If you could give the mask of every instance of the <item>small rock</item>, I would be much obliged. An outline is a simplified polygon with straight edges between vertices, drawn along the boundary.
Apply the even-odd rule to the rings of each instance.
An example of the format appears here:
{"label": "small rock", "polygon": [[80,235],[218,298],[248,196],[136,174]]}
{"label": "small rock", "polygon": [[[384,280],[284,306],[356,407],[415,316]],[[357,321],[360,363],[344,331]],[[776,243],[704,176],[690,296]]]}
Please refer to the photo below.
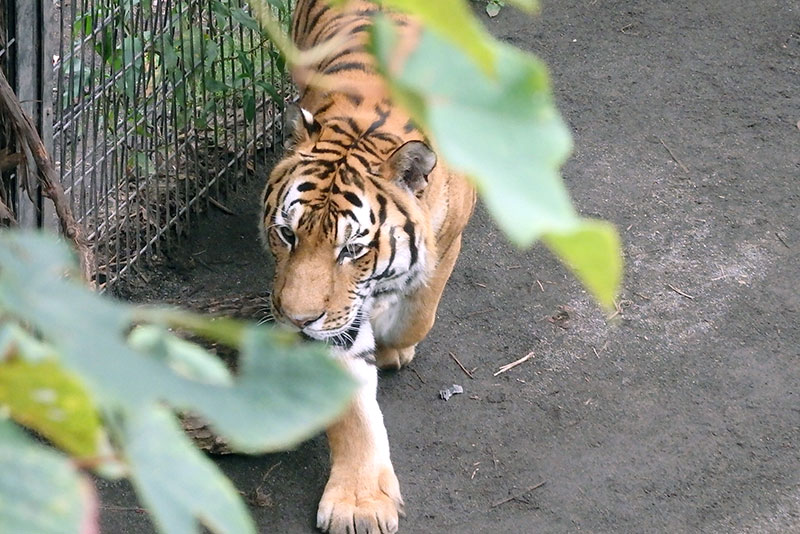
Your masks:
{"label": "small rock", "polygon": [[462,394],[464,391],[462,386],[454,384],[452,386],[446,389],[440,390],[439,395],[440,398],[445,401],[449,400],[453,395],[458,394]]}

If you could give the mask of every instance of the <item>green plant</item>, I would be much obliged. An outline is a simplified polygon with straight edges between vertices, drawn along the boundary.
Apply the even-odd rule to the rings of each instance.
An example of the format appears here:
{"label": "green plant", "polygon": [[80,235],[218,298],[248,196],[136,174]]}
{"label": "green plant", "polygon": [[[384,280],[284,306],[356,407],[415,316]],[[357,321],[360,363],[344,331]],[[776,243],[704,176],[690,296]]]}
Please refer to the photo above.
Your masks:
{"label": "green plant", "polygon": [[[98,109],[103,126],[111,136],[128,131],[147,141],[148,151],[132,150],[126,166],[144,176],[153,175],[160,153],[174,148],[174,143],[161,125],[166,116],[178,131],[194,129],[218,136],[228,136],[231,108],[239,109],[246,123],[254,122],[258,102],[273,100],[281,104],[283,99],[275,83],[282,85],[285,77],[285,63],[279,52],[270,46],[268,38],[240,2],[220,0],[206,2],[153,2],[149,0],[101,0],[89,4],[76,14],[73,30],[72,55],[60,66],[67,84],[61,95],[61,106],[66,110],[86,98],[86,92],[101,93],[103,103]],[[269,4],[272,15],[287,25],[290,14],[287,0],[274,0]],[[168,97],[169,105],[162,105],[161,101]]]}
{"label": "green plant", "polygon": [[[102,476],[128,476],[162,532],[173,534],[195,532],[198,521],[216,533],[255,533],[255,528],[237,492],[211,461],[201,454],[182,432],[171,410],[187,410],[201,415],[239,451],[256,452],[286,448],[313,434],[345,408],[354,383],[322,347],[298,343],[293,335],[228,319],[202,317],[174,309],[134,307],[92,293],[64,273],[75,273],[67,247],[44,235],[4,231],[0,235],[0,401],[4,411],[0,426],[0,532],[73,533],[93,532],[96,499],[83,469],[89,469]],[[174,331],[189,333],[239,349],[238,372],[234,376],[218,359],[197,345],[177,338]],[[32,429],[69,454],[72,459],[29,438],[16,424]]]}

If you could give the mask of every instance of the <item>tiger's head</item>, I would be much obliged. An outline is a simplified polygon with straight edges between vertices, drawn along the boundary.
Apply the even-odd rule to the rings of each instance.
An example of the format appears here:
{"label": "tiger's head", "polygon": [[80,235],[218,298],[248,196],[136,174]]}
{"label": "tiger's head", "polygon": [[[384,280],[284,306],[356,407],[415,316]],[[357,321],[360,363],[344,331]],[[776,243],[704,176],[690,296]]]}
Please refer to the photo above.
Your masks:
{"label": "tiger's head", "polygon": [[273,314],[277,321],[294,327],[310,338],[325,341],[346,351],[369,321],[370,308],[376,296],[408,291],[425,283],[435,257],[435,239],[422,201],[429,175],[436,164],[436,155],[424,142],[414,140],[403,143],[400,138],[381,129],[380,109],[377,120],[362,127],[349,117],[328,117],[320,123],[307,110],[296,111],[294,134],[287,146],[287,153],[273,170],[264,191],[260,236],[275,258],[275,274],[271,300]]}

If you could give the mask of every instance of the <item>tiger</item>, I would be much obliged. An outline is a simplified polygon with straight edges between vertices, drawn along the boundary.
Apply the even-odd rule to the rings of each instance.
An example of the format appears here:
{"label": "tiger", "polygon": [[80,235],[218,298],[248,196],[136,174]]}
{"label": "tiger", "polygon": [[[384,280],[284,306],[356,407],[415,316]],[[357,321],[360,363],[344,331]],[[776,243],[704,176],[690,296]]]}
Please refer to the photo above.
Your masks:
{"label": "tiger", "polygon": [[[311,64],[293,68],[292,75],[300,95],[296,106],[287,109],[289,134],[284,154],[271,171],[263,192],[260,219],[260,239],[273,256],[275,269],[270,301],[274,318],[308,338],[324,342],[360,384],[346,413],[326,430],[331,456],[330,474],[318,506],[316,524],[321,532],[372,534],[397,533],[404,503],[391,459],[387,432],[376,396],[378,369],[398,369],[413,360],[416,346],[432,328],[440,299],[460,252],[463,231],[475,206],[476,192],[464,176],[447,168],[410,116],[390,100],[388,90],[366,48],[372,18],[383,9],[370,2],[355,0],[335,8],[324,0],[298,0],[291,23],[292,40],[300,51],[327,44],[329,49]],[[420,23],[404,14],[385,12],[398,28],[399,42],[412,48],[420,35]]]}

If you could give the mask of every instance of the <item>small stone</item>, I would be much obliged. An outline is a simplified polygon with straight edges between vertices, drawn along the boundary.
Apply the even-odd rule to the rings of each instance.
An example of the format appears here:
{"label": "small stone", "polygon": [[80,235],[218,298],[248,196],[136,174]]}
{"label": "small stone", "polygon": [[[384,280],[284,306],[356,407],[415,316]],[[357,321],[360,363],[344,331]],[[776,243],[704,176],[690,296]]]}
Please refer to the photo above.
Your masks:
{"label": "small stone", "polygon": [[440,390],[439,395],[440,398],[445,401],[449,400],[453,395],[458,394],[462,394],[464,391],[462,386],[454,384],[452,386],[446,389]]}

